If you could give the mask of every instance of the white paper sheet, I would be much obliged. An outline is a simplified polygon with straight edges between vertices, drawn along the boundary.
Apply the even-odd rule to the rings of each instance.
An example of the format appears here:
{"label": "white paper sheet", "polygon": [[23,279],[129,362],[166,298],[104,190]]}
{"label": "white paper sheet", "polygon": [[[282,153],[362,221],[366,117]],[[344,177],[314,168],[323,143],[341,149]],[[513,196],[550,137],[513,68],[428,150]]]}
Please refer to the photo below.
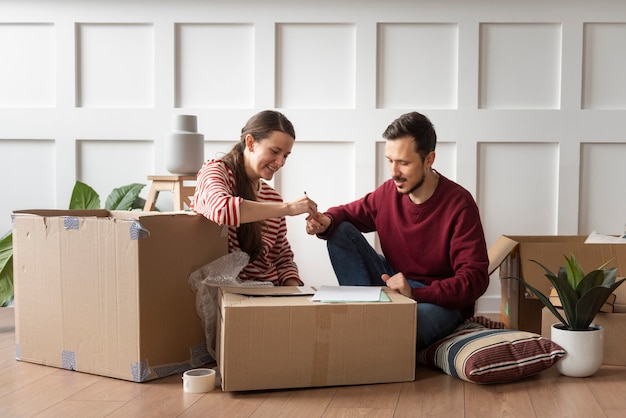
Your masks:
{"label": "white paper sheet", "polygon": [[312,301],[335,302],[373,302],[381,300],[381,287],[359,286],[334,286],[322,285],[312,298]]}
{"label": "white paper sheet", "polygon": [[614,236],[600,234],[593,230],[584,242],[588,244],[601,243],[622,244],[626,244],[626,239],[622,237],[618,237]]}

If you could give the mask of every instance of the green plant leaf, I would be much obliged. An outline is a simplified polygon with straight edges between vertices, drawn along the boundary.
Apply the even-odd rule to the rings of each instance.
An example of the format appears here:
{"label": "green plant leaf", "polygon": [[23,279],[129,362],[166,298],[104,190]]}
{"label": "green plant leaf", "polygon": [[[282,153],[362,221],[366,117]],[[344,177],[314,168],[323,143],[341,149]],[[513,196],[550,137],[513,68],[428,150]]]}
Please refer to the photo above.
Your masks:
{"label": "green plant leaf", "polygon": [[0,241],[0,306],[6,306],[11,300],[14,294],[13,267],[12,257],[13,253],[12,240],[12,232],[8,232]]}
{"label": "green plant leaf", "polygon": [[79,181],[76,181],[72,194],[69,206],[69,209],[100,209],[100,198],[97,192],[92,188],[86,184]]}
{"label": "green plant leaf", "polygon": [[[578,301],[576,305],[576,317],[574,323],[571,324],[573,329],[583,330],[588,328],[595,316],[600,310],[609,297],[614,291],[626,279],[622,279],[610,286],[596,286],[588,290]],[[601,272],[603,270],[596,270]]]}
{"label": "green plant leaf", "polygon": [[546,276],[559,296],[566,320],[544,295],[521,278],[515,278],[524,284],[569,330],[586,330],[609,297],[619,285],[623,283],[626,279],[622,279],[616,282],[617,268],[602,270],[608,263],[603,264],[600,268],[585,274],[573,254],[570,258],[565,255],[566,266],[561,266],[557,276],[541,263],[535,260],[530,260],[545,269]]}
{"label": "green plant leaf", "polygon": [[141,191],[145,186],[145,184],[134,183],[132,184],[120,187],[113,190],[108,197],[105,204],[105,209],[112,210],[130,210],[136,208],[135,202],[136,202]]}
{"label": "green plant leaf", "polygon": [[563,312],[568,321],[563,323],[569,327],[576,320],[575,315],[575,308],[579,297],[575,290],[570,287],[570,281],[565,277],[560,276],[552,278],[547,276],[550,279],[553,286],[556,290],[559,296],[563,308]]}
{"label": "green plant leaf", "polygon": [[[505,278],[509,279],[513,279],[519,281],[525,285],[552,313],[559,321],[567,326],[568,322],[563,317],[559,311],[549,300],[543,293],[531,285],[523,279],[516,277],[511,276]],[[556,277],[553,274],[552,277]]]}
{"label": "green plant leaf", "polygon": [[564,256],[566,263],[567,277],[571,288],[575,290],[583,279],[584,273],[581,267],[577,261],[573,253],[570,258]]}
{"label": "green plant leaf", "polygon": [[591,289],[597,286],[602,286],[606,281],[606,288],[613,284],[616,276],[616,268],[609,270],[595,270],[587,274],[583,279],[578,285],[576,291],[579,297],[585,294]]}
{"label": "green plant leaf", "polygon": [[[611,286],[614,284],[617,277],[617,267],[614,267],[608,270],[605,270],[605,275],[604,279],[602,283],[603,286]],[[602,269],[602,267],[599,268]]]}

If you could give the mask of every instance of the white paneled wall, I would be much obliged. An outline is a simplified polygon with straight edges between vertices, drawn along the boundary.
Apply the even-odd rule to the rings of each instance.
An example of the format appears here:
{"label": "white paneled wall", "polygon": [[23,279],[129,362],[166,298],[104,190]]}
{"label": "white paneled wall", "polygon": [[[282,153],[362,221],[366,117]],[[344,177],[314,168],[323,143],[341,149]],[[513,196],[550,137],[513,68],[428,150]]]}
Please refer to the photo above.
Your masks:
{"label": "white paneled wall", "polygon": [[[394,118],[407,111],[418,110],[432,118],[440,137],[435,168],[471,191],[480,206],[489,246],[501,234],[553,234],[622,233],[626,219],[626,127],[626,1],[585,1],[397,0],[266,0],[164,0],[158,1],[0,0],[0,234],[10,230],[12,209],[67,207],[75,180],[91,184],[104,201],[113,188],[135,182],[147,183],[146,175],[165,174],[164,137],[173,114],[197,114],[199,131],[205,135],[205,157],[215,157],[231,148],[247,118],[261,109],[278,108],[295,124],[297,139],[291,158],[272,183],[288,201],[306,192],[324,208],[358,198],[388,178],[381,133]],[[304,279],[312,285],[336,283],[323,242],[304,234],[304,216],[288,218],[289,236]],[[497,277],[478,305],[481,312],[498,311],[500,286]],[[171,210],[171,197],[162,193],[157,206]]]}

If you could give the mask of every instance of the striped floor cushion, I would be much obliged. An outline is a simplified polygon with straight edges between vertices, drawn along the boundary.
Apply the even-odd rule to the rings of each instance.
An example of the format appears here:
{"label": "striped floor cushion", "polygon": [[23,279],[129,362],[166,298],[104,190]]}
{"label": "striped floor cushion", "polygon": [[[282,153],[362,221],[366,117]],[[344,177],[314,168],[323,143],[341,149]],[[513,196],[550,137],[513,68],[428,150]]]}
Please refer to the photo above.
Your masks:
{"label": "striped floor cushion", "polygon": [[465,323],[458,327],[454,333],[421,351],[418,358],[421,363],[438,367],[451,376],[467,381],[482,384],[511,382],[538,373],[549,368],[558,360],[566,354],[563,348],[538,334],[522,331],[503,329],[490,329],[476,323]]}

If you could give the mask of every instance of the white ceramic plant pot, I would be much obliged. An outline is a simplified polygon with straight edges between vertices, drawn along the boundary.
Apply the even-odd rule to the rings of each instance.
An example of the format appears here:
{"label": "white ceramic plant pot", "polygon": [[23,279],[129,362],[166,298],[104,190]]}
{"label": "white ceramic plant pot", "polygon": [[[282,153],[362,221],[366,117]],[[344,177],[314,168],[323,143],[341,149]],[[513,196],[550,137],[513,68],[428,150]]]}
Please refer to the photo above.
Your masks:
{"label": "white ceramic plant pot", "polygon": [[602,326],[592,325],[589,330],[583,331],[573,331],[565,329],[561,323],[551,325],[551,337],[552,341],[561,346],[566,352],[565,356],[556,362],[556,367],[559,372],[565,376],[578,377],[585,377],[590,376],[597,372],[603,362],[604,346],[604,329]]}
{"label": "white ceramic plant pot", "polygon": [[166,168],[170,173],[180,175],[196,175],[204,161],[204,135],[197,132],[197,117],[194,115],[174,115],[172,121],[172,129],[165,134],[165,148]]}

